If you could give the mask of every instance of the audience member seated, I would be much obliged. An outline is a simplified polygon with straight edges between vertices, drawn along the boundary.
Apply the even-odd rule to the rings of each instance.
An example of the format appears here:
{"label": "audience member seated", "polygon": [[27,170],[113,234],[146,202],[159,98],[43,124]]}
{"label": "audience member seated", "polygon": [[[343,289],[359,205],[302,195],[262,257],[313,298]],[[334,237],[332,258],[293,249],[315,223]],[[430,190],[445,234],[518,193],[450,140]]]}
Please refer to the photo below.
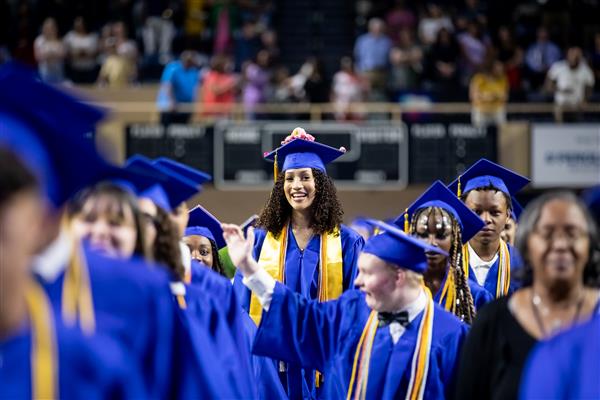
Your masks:
{"label": "audience member seated", "polygon": [[38,64],[38,70],[42,80],[49,83],[61,83],[64,79],[64,63],[66,54],[65,47],[59,36],[56,21],[52,18],[47,18],[42,25],[42,33],[34,40],[34,52],[35,58]]}
{"label": "audience member seated", "polygon": [[67,75],[69,79],[75,83],[81,83],[88,84],[92,83],[96,80],[98,72],[97,56],[99,47],[97,34],[88,31],[84,18],[78,15],[73,22],[73,29],[66,34],[63,40],[67,54]]}

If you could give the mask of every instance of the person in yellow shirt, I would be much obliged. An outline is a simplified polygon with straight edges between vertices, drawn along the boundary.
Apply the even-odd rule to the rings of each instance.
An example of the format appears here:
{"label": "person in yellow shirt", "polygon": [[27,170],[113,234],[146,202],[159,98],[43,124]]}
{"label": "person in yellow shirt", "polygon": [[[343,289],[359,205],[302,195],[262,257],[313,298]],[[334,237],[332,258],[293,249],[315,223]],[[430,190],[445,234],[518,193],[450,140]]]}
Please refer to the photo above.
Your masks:
{"label": "person in yellow shirt", "polygon": [[471,78],[469,92],[472,108],[472,122],[475,126],[498,125],[503,124],[506,120],[506,104],[508,99],[509,89],[508,80],[504,69],[504,65],[499,61],[493,60],[483,67],[481,72],[477,73]]}

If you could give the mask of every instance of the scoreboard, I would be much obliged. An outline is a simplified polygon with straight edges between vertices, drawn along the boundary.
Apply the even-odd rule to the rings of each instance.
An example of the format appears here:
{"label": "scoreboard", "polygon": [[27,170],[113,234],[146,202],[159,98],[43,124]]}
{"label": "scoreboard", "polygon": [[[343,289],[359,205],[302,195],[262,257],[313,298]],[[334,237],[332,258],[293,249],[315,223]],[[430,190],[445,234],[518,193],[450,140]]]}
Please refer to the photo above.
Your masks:
{"label": "scoreboard", "polygon": [[138,152],[151,158],[166,156],[212,174],[215,186],[221,189],[266,189],[273,185],[273,163],[263,160],[263,154],[280,146],[282,140],[297,126],[301,126],[323,143],[337,148],[344,146],[349,152],[327,166],[328,173],[335,181],[338,188],[351,189],[399,190],[409,183],[428,184],[437,179],[449,182],[480,158],[485,157],[493,161],[497,160],[497,128],[478,128],[466,123],[451,122],[403,123],[368,123],[360,124],[331,122],[311,123],[304,121],[288,121],[284,122],[264,121],[243,122],[223,121],[214,125],[200,124],[181,125],[175,124],[166,127],[159,124],[131,124],[126,129],[126,152],[128,157]]}
{"label": "scoreboard", "polygon": [[404,126],[377,125],[361,126],[350,124],[331,123],[313,124],[289,123],[243,123],[239,124],[229,123],[217,125],[214,132],[215,142],[215,159],[214,167],[215,185],[222,188],[234,187],[236,188],[264,186],[271,186],[273,178],[273,163],[263,160],[263,154],[280,146],[282,141],[296,126],[300,125],[317,138],[319,142],[338,148],[343,146],[349,151],[327,167],[328,174],[335,180],[337,186],[347,188],[366,188],[375,186],[379,189],[390,188],[398,189],[406,186],[408,178],[408,144]]}

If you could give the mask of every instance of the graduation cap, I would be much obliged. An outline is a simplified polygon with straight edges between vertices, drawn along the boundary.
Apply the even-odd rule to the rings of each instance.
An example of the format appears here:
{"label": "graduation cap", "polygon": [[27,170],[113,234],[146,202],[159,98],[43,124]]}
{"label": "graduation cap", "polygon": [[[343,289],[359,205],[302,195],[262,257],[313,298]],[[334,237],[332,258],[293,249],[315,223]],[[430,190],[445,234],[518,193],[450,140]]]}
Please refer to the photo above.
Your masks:
{"label": "graduation cap", "polygon": [[438,180],[431,185],[417,200],[413,202],[404,214],[397,218],[393,223],[401,227],[403,223],[407,224],[410,219],[419,210],[429,207],[438,207],[447,211],[456,219],[460,226],[462,239],[463,243],[465,243],[484,227],[485,223],[446,187],[442,182]]}
{"label": "graduation cap", "polygon": [[196,184],[177,174],[152,163],[150,159],[140,155],[134,155],[128,159],[126,164],[127,168],[136,167],[156,177],[156,184],[138,195],[141,197],[150,198],[156,205],[164,209],[165,211],[170,212],[175,208],[198,192],[198,188]]}
{"label": "graduation cap", "polygon": [[585,203],[594,216],[600,221],[600,185],[599,185],[586,190],[582,194],[582,198]]}
{"label": "graduation cap", "polygon": [[189,220],[185,231],[184,236],[198,235],[203,236],[215,242],[218,250],[225,247],[226,243],[223,237],[223,232],[220,221],[202,206],[198,205],[189,211]]}
{"label": "graduation cap", "polygon": [[378,228],[381,233],[368,239],[362,251],[376,256],[399,267],[411,270],[420,274],[424,273],[427,267],[426,252],[433,252],[447,256],[447,253],[436,247],[429,245],[425,242],[419,239],[406,234],[396,226],[388,224],[384,222],[375,220],[369,220],[369,223]]}
{"label": "graduation cap", "polygon": [[482,158],[474,164],[447,187],[460,198],[462,193],[467,193],[472,190],[489,186],[492,186],[510,197],[528,184],[531,180],[486,159]]}
{"label": "graduation cap", "polygon": [[244,221],[240,226],[240,227],[244,233],[245,234],[246,234],[248,229],[252,226],[254,226],[259,217],[258,215],[254,214]]}
{"label": "graduation cap", "polygon": [[513,195],[511,198],[512,205],[511,216],[512,220],[516,222],[517,222],[523,210],[522,206]]}
{"label": "graduation cap", "polygon": [[108,177],[118,169],[104,160],[97,152],[93,143],[84,137],[104,115],[104,111],[83,103],[78,99],[38,80],[30,69],[13,64],[8,64],[0,69],[0,146],[6,147],[19,156],[37,177],[48,199],[55,207],[59,207],[76,192],[84,187]]}
{"label": "graduation cap", "polygon": [[[326,173],[325,165],[333,161],[343,155],[347,151],[343,147],[338,149],[315,141],[314,137],[306,133],[303,128],[298,127],[282,142],[282,146],[270,152],[264,154],[265,159],[274,162],[274,178],[276,181],[279,170],[284,171],[289,169],[310,168],[314,168]],[[282,168],[278,167],[281,162]]]}
{"label": "graduation cap", "polygon": [[212,180],[212,176],[208,174],[173,160],[165,157],[161,157],[154,160],[153,164],[161,167],[167,170],[174,172],[179,175],[184,177],[190,181],[195,183],[199,186],[203,184]]}

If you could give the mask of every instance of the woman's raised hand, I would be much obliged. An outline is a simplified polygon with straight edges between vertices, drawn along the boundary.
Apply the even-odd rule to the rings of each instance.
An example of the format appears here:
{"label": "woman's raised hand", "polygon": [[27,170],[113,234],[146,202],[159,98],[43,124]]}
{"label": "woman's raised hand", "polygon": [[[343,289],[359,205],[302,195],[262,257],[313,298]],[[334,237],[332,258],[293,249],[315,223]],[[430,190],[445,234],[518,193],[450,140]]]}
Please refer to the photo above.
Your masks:
{"label": "woman's raised hand", "polygon": [[238,225],[232,224],[222,224],[223,234],[224,239],[227,245],[229,255],[233,263],[245,277],[251,275],[259,269],[258,263],[253,259],[254,233],[254,228],[250,227],[247,232],[247,236],[245,238],[243,231]]}

